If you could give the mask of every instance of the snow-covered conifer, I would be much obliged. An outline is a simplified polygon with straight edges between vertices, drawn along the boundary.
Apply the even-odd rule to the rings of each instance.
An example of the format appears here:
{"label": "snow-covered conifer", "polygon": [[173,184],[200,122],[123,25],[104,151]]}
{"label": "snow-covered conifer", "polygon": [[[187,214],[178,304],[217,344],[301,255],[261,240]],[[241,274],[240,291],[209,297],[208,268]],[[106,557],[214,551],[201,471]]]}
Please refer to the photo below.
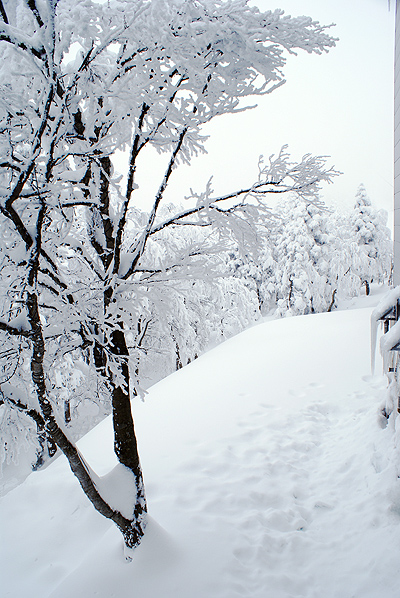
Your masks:
{"label": "snow-covered conifer", "polygon": [[284,315],[303,314],[325,311],[328,306],[331,293],[328,278],[328,245],[329,241],[324,220],[325,213],[314,206],[306,203],[297,196],[293,196],[289,200],[278,205],[277,210],[280,222],[276,236],[274,255],[276,267],[269,283],[270,288],[274,290],[276,304],[275,313],[280,316]]}
{"label": "snow-covered conifer", "polygon": [[381,283],[388,280],[390,276],[391,267],[392,245],[390,239],[390,230],[386,227],[387,219],[387,213],[383,210],[375,210],[364,186],[360,185],[356,194],[356,200],[350,221],[350,234],[354,236],[354,241],[358,247],[353,246],[352,253],[354,259],[353,270],[359,276],[361,284],[365,285],[366,294],[369,294],[369,287],[372,282]]}

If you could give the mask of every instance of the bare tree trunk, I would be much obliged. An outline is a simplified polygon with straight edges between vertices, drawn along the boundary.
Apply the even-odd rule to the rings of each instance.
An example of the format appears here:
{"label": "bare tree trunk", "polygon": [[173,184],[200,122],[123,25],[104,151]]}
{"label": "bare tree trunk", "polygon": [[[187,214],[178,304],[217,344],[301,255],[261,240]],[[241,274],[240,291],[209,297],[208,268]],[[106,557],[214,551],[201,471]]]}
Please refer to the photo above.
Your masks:
{"label": "bare tree trunk", "polygon": [[335,299],[337,291],[337,289],[334,289],[332,295],[331,301],[329,306],[327,312],[331,312],[335,304]]}
{"label": "bare tree trunk", "polygon": [[261,284],[260,286],[257,282],[255,284],[259,310],[260,314],[262,314],[263,308],[263,300],[261,294],[260,288]]}
{"label": "bare tree trunk", "polygon": [[114,433],[114,450],[119,462],[131,471],[135,479],[137,494],[134,510],[134,519],[132,525],[132,531],[129,536],[124,536],[126,545],[131,548],[139,544],[146,525],[147,505],[142,472],[141,468],[134,425],[131,408],[130,391],[130,377],[128,361],[129,353],[126,343],[124,331],[122,329],[113,331],[111,338],[111,350],[113,354],[123,357],[121,361],[121,373],[124,381],[124,385],[117,385],[111,379],[112,395],[112,413]]}
{"label": "bare tree trunk", "polygon": [[291,307],[293,292],[293,277],[291,274],[289,277],[289,285],[290,283],[289,290],[288,301],[287,303],[289,310]]}
{"label": "bare tree trunk", "polygon": [[71,403],[69,399],[68,399],[64,401],[64,420],[67,425],[72,422],[71,421],[72,417],[71,416]]}
{"label": "bare tree trunk", "polygon": [[57,447],[56,445],[46,432],[44,424],[39,424],[36,420],[37,430],[37,437],[39,445],[39,448],[36,453],[36,460],[32,466],[32,470],[35,471],[39,470],[46,462],[49,459],[55,455],[57,451]]}

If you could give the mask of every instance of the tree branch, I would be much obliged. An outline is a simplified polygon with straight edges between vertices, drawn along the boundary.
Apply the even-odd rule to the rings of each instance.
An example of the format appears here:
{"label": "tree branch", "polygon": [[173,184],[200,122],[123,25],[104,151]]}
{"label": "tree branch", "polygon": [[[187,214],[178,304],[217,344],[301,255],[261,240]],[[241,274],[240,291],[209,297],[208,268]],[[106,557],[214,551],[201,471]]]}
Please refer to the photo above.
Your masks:
{"label": "tree branch", "polygon": [[43,134],[48,121],[50,110],[54,96],[54,85],[51,83],[42,117],[41,122],[32,142],[32,153],[33,157],[25,170],[21,173],[15,186],[11,194],[5,203],[5,207],[9,212],[15,200],[19,198],[25,184],[32,173],[34,168],[37,156],[36,155],[40,147]]}
{"label": "tree branch", "polygon": [[119,220],[115,239],[114,254],[114,264],[113,271],[114,273],[118,272],[120,264],[121,250],[123,235],[126,224],[126,219],[133,188],[133,184],[136,167],[136,161],[139,153],[144,145],[145,144],[140,144],[141,133],[145,117],[150,108],[146,103],[143,103],[141,113],[138,122],[138,131],[135,136],[132,146],[129,165],[129,170],[128,174],[126,195],[122,209],[122,214]]}
{"label": "tree branch", "polygon": [[26,3],[34,15],[37,22],[40,28],[42,28],[44,24],[42,19],[41,18],[39,11],[36,5],[36,1],[34,0],[26,0]]}
{"label": "tree branch", "polygon": [[45,421],[41,415],[36,409],[30,408],[19,400],[14,400],[8,396],[5,398],[0,400],[0,406],[6,403],[10,403],[14,407],[20,411],[24,412],[27,415],[32,419],[33,419],[40,429],[45,429]]}
{"label": "tree branch", "polygon": [[[2,206],[0,204],[0,212],[3,216],[12,221],[17,231],[22,239],[26,245],[27,250],[33,245],[33,241],[32,237],[23,223],[19,215],[16,211],[12,205],[8,211]],[[46,260],[51,266],[55,273],[57,271],[57,266],[48,254],[42,248],[40,253]],[[60,285],[63,283],[59,283]]]}
{"label": "tree branch", "polygon": [[0,14],[3,20],[6,24],[10,24],[9,23],[6,12],[4,7],[3,2],[4,1],[0,0]]}
{"label": "tree branch", "polygon": [[126,197],[123,207],[123,211],[118,226],[116,237],[114,255],[114,273],[118,272],[120,263],[120,255],[123,233],[125,228],[128,209],[131,196],[133,189],[133,184],[137,158],[140,152],[155,135],[166,120],[169,108],[172,104],[181,85],[187,79],[187,75],[182,75],[179,80],[171,96],[169,97],[164,116],[160,119],[147,136],[145,140],[140,143],[141,135],[144,119],[150,108],[144,101],[138,123],[138,132],[135,136],[132,146],[128,175]]}
{"label": "tree branch", "polygon": [[[287,185],[280,187],[282,180],[276,181],[263,181],[256,183],[250,187],[246,188],[209,200],[203,204],[187,210],[176,215],[154,227],[149,234],[152,235],[160,231],[170,225],[177,224],[179,220],[198,213],[207,208],[213,209],[215,203],[237,198],[243,195],[263,196],[269,194],[281,194],[291,192],[295,192],[299,194],[303,191],[318,183],[320,179],[316,178],[303,184],[293,185]],[[267,185],[268,189],[261,189]],[[331,172],[335,175],[336,171]],[[242,203],[239,205],[245,205]]]}
{"label": "tree branch", "polygon": [[4,163],[0,163],[0,167],[5,168],[9,168],[13,170],[15,170],[19,172],[21,171],[21,168],[18,166],[12,164],[8,162],[2,162]]}
{"label": "tree branch", "polygon": [[1,12],[4,24],[2,26],[0,23],[0,41],[5,41],[10,44],[32,54],[36,58],[42,61],[45,59],[46,54],[45,50],[43,46],[38,48],[30,44],[27,39],[19,39],[14,28],[10,27],[8,23],[4,20],[4,14],[7,18],[5,11],[3,16],[3,11],[0,11]]}
{"label": "tree branch", "polygon": [[7,323],[0,321],[0,330],[7,332],[9,335],[14,336],[21,336],[27,338],[31,337],[31,331],[20,328],[16,328],[11,326]]}
{"label": "tree branch", "polygon": [[[126,281],[133,273],[142,255],[144,250],[157,213],[157,211],[172,172],[178,154],[181,149],[184,139],[188,129],[185,127],[180,134],[176,147],[172,155],[162,182],[156,196],[152,211],[151,212],[145,229],[137,243],[133,251],[134,256],[128,271],[121,277]],[[114,262],[114,273],[117,273],[119,269],[119,263],[117,269],[115,268],[116,264]]]}

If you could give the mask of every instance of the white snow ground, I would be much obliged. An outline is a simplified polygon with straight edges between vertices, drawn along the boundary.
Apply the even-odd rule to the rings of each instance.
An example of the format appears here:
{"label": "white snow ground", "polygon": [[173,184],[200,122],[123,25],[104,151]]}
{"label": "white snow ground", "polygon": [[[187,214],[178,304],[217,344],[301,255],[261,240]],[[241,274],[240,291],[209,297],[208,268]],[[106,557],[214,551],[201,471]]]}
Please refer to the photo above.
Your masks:
{"label": "white snow ground", "polygon": [[[44,470],[34,473],[0,500],[0,596],[16,598],[289,598],[398,598],[400,594],[400,483],[393,445],[393,422],[384,428],[378,412],[385,390],[385,377],[370,377],[369,317],[380,296],[376,294],[355,304],[367,307],[261,323],[230,340],[150,389],[146,402],[133,404],[151,517],[144,539],[131,564],[124,561],[120,533],[94,510],[84,496],[62,456]],[[99,475],[104,475],[114,466],[110,422],[106,420],[80,441],[80,449]]]}

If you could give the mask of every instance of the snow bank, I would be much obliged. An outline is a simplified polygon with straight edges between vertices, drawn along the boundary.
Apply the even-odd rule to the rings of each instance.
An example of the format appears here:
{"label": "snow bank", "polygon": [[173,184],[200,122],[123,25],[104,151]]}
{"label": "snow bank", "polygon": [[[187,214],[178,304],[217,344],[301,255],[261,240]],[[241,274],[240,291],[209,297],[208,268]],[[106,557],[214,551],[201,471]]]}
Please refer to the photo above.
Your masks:
{"label": "snow bank", "polygon": [[[92,509],[61,457],[45,470],[32,475],[21,485],[0,501],[1,550],[0,569],[3,597],[104,598],[273,598],[398,598],[400,579],[400,489],[397,464],[393,459],[393,424],[382,427],[377,410],[386,387],[385,378],[369,376],[369,323],[371,308],[279,320],[263,323],[228,341],[150,389],[145,403],[135,402],[134,412],[151,518],[144,539],[131,564],[125,564],[120,533]],[[80,441],[80,450],[99,475],[104,475],[115,465],[110,420],[106,420]]]}

